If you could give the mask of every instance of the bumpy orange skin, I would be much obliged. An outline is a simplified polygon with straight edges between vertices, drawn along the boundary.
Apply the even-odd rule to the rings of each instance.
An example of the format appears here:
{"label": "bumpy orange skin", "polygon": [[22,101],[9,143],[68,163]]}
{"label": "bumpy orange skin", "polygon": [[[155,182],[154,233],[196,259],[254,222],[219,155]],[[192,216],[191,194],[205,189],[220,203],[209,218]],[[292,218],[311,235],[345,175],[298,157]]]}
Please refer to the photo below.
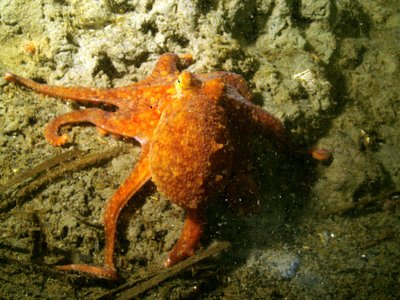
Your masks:
{"label": "bumpy orange skin", "polygon": [[187,72],[182,73],[192,78],[181,79],[182,81],[191,80],[190,86],[182,88],[177,86],[178,92],[173,102],[166,107],[154,132],[150,147],[149,157],[152,179],[160,192],[173,202],[188,209],[201,209],[207,201],[216,197],[226,185],[231,169],[233,152],[227,117],[220,102],[224,95],[224,84],[220,78],[214,79],[204,83]]}
{"label": "bumpy orange skin", "polygon": [[[45,129],[45,137],[53,146],[61,146],[69,140],[66,134],[60,135],[60,128],[66,124],[88,122],[96,125],[100,133],[109,133],[134,138],[140,142],[142,147],[141,157],[130,175],[106,204],[104,215],[104,223],[106,244],[104,253],[105,261],[103,267],[75,264],[57,267],[62,270],[75,270],[110,279],[117,279],[117,273],[113,260],[117,222],[120,212],[130,198],[150,179],[155,183],[159,191],[171,201],[186,209],[186,220],[181,236],[169,255],[164,265],[170,266],[192,255],[198,246],[202,232],[204,207],[226,188],[230,180],[237,184],[247,171],[245,155],[249,146],[247,138],[249,131],[258,130],[271,138],[278,148],[282,148],[285,142],[283,125],[279,120],[251,103],[252,95],[241,75],[227,72],[217,72],[196,75],[189,72],[180,70],[192,63],[191,55],[177,55],[168,52],[160,57],[152,73],[142,81],[123,87],[108,89],[99,89],[79,87],[61,87],[45,85],[8,73],[4,76],[6,80],[22,85],[39,93],[63,99],[67,99],[94,106],[101,104],[113,105],[117,108],[114,112],[105,111],[99,108],[91,108],[75,111],[58,117],[50,122]],[[243,172],[232,173],[233,161]]]}

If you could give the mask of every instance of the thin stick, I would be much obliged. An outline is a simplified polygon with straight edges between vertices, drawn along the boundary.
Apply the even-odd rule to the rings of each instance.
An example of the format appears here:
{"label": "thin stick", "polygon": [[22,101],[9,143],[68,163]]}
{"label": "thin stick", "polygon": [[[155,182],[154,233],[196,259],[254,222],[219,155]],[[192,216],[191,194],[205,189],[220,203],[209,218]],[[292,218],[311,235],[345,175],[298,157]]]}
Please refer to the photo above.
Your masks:
{"label": "thin stick", "polygon": [[[138,296],[142,293],[148,290],[162,282],[172,277],[191,266],[209,257],[214,255],[227,249],[231,246],[229,242],[225,241],[221,241],[223,242],[218,242],[211,245],[205,250],[200,252],[193,256],[173,266],[166,269],[157,275],[154,276],[142,283],[138,285],[128,289],[120,293],[118,297],[114,298],[120,300],[131,299]],[[109,293],[98,298],[96,300],[107,299],[110,297],[114,297],[122,288],[119,288]]]}
{"label": "thin stick", "polygon": [[[78,150],[60,158],[56,157],[50,159],[52,166],[71,159],[74,154],[75,157],[78,153],[79,155],[77,159],[67,164],[62,164],[56,168],[40,176],[29,184],[18,191],[15,197],[11,197],[6,201],[0,205],[0,212],[4,212],[9,210],[17,204],[17,200],[33,192],[42,186],[51,182],[57,178],[67,173],[82,169],[94,165],[111,158],[122,152],[126,152],[129,147],[122,147],[118,146],[112,148],[109,150],[99,153],[95,153],[82,156],[83,151]],[[40,173],[35,169],[43,169],[47,171],[48,161],[46,161],[33,168],[35,175]]]}
{"label": "thin stick", "polygon": [[118,147],[118,146],[106,151],[99,153],[95,153],[87,155],[68,164],[64,164],[57,168],[47,173],[43,176],[34,181],[27,186],[22,189],[17,193],[17,197],[21,197],[36,190],[40,187],[51,182],[55,179],[66,173],[74,171],[83,169],[87,167],[111,158],[114,157],[123,150],[123,147]]}
{"label": "thin stick", "polygon": [[63,162],[70,160],[83,154],[84,152],[81,150],[69,150],[53,157],[37,165],[30,169],[23,171],[10,180],[4,185],[0,186],[0,194],[6,191],[12,187],[31,177],[33,177],[46,170],[48,170],[57,165]]}

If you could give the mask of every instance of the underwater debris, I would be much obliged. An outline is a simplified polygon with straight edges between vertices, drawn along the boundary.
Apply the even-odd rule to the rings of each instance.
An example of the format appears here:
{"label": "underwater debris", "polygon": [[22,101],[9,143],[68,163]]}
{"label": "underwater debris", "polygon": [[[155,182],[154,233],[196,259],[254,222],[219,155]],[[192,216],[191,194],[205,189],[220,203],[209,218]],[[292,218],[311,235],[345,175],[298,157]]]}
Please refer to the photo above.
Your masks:
{"label": "underwater debris", "polygon": [[105,299],[109,299],[118,295],[115,299],[122,300],[127,299],[131,299],[138,296],[142,293],[156,286],[162,282],[176,275],[187,268],[192,266],[205,259],[217,254],[230,248],[231,244],[225,240],[220,242],[214,243],[206,249],[202,251],[199,251],[194,255],[160,272],[156,271],[146,277],[144,282],[134,286],[132,286],[140,280],[136,280],[120,287],[96,299],[98,300]]}
{"label": "underwater debris", "polygon": [[5,184],[0,187],[0,194],[8,190],[18,184],[29,178],[32,178],[44,171],[48,170],[59,164],[70,160],[83,154],[85,152],[81,150],[69,150],[53,157],[37,165],[30,169],[23,171],[10,180]]}
{"label": "underwater debris", "polygon": [[[27,171],[13,179],[5,185],[7,191],[11,182],[13,186],[29,178],[34,177],[46,170],[50,171],[43,174],[18,191],[16,197],[12,197],[0,204],[0,212],[5,212],[13,208],[17,204],[18,200],[35,191],[42,186],[47,184],[53,181],[57,178],[69,172],[83,169],[110,159],[123,152],[127,151],[128,147],[117,146],[106,151],[89,154],[82,156],[83,151],[79,150],[65,152],[65,153],[50,159]],[[59,165],[59,166],[54,169],[50,170],[49,169]],[[69,162],[72,158],[77,158],[70,162]]]}

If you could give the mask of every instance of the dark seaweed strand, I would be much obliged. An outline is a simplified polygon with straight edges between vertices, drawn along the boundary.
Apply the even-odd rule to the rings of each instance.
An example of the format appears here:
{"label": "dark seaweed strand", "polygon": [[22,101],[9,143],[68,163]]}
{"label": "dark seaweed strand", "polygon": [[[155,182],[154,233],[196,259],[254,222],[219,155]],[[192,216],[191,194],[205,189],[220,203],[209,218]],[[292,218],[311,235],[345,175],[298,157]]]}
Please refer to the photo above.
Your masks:
{"label": "dark seaweed strand", "polygon": [[[42,186],[49,183],[59,177],[63,175],[67,172],[71,172],[77,170],[96,164],[109,159],[115,156],[121,152],[125,152],[130,148],[126,147],[120,147],[118,146],[106,151],[99,153],[95,153],[84,156],[80,155],[85,151],[78,150],[74,153],[70,153],[71,157],[68,159],[72,159],[78,153],[80,154],[76,160],[71,162],[65,163],[69,160],[64,159],[56,163],[61,164],[62,164],[46,173],[41,175],[29,184],[18,191],[15,197],[10,197],[3,201],[0,205],[0,213],[5,213],[10,210],[18,204],[24,203],[23,197],[33,192]],[[39,165],[45,164],[47,165],[47,161]],[[35,170],[38,167],[34,167]],[[74,156],[71,154],[75,154]]]}
{"label": "dark seaweed strand", "polygon": [[129,148],[125,147],[116,146],[106,151],[98,153],[89,154],[66,164],[63,164],[38,178],[22,189],[17,193],[17,197],[20,198],[36,190],[42,186],[51,182],[66,173],[75,171],[83,169],[114,157],[121,152],[124,152]]}
{"label": "dark seaweed strand", "polygon": [[[211,245],[206,249],[197,253],[193,256],[188,258],[173,266],[168,268],[154,276],[142,283],[133,287],[129,288],[121,293],[114,299],[123,300],[127,299],[131,299],[138,296],[142,293],[148,290],[166,280],[174,276],[184,270],[205,259],[221,252],[230,248],[231,244],[226,241],[221,241]],[[109,299],[110,296],[116,296],[116,290],[97,298],[97,300],[104,299]],[[117,289],[118,291],[121,289]]]}
{"label": "dark seaweed strand", "polygon": [[74,158],[83,154],[84,152],[81,150],[69,150],[53,157],[35,166],[31,169],[25,170],[11,179],[4,185],[0,186],[0,193],[3,193],[9,189],[27,179],[35,176],[42,172],[50,169],[59,164],[70,160]]}

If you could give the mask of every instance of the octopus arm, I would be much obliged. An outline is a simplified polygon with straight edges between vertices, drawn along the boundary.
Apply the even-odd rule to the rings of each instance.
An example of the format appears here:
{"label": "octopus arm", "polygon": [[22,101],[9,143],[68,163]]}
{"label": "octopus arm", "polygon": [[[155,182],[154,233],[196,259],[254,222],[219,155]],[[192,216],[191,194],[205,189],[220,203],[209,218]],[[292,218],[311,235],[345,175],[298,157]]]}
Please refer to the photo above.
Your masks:
{"label": "octopus arm", "polygon": [[107,89],[83,87],[67,87],[43,84],[34,81],[11,73],[6,73],[4,77],[7,81],[13,82],[44,95],[67,100],[71,100],[79,102],[94,104],[110,104],[118,107],[123,100],[126,99],[127,92],[127,88],[121,88]]}
{"label": "octopus arm", "polygon": [[265,135],[270,137],[275,145],[279,150],[283,150],[286,146],[287,140],[285,129],[281,121],[258,106],[249,101],[240,94],[235,88],[227,87],[227,95],[226,99],[229,110],[233,112],[234,117],[241,121],[246,127],[255,129]]}
{"label": "octopus arm", "polygon": [[105,208],[104,215],[105,245],[104,255],[105,259],[103,267],[80,264],[73,264],[60,266],[56,267],[60,270],[71,270],[89,273],[99,277],[110,279],[117,279],[117,273],[113,259],[116,235],[117,223],[120,213],[123,208],[128,202],[152,176],[149,165],[148,154],[149,148],[147,144],[143,144],[141,156],[133,171],[115,193],[108,201]]}

